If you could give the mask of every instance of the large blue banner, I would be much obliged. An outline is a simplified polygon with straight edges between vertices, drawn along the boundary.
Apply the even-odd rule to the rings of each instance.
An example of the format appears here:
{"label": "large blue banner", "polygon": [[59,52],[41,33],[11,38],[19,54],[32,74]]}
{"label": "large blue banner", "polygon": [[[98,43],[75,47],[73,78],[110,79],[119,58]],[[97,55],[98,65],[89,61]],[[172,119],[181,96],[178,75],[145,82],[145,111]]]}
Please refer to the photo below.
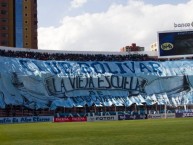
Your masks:
{"label": "large blue banner", "polygon": [[135,103],[138,105],[145,103],[151,105],[155,103],[173,105],[175,106],[187,104],[192,104],[193,98],[192,92],[193,76],[192,78],[193,70],[193,65],[192,60],[172,61],[159,62],[155,61],[124,61],[120,62],[94,61],[85,62],[83,61],[44,61],[28,59],[14,58],[0,57],[0,107],[4,108],[5,104],[22,105],[27,107],[36,109],[41,108],[49,108],[54,109],[58,106],[69,107],[75,106],[80,107],[86,105],[90,106],[94,104],[97,106],[109,106],[113,105],[120,106],[129,106]]}

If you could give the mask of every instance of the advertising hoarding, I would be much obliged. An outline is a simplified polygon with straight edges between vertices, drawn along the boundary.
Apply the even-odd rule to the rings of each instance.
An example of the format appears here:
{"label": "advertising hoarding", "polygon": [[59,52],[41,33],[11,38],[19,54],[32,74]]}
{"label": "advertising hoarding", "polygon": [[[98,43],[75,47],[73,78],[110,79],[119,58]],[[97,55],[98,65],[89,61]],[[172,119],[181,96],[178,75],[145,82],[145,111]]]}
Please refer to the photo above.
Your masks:
{"label": "advertising hoarding", "polygon": [[148,114],[148,119],[157,119],[170,118],[176,118],[176,114],[174,113],[166,113],[168,114],[163,113],[161,114]]}
{"label": "advertising hoarding", "polygon": [[143,119],[147,119],[147,117],[144,113],[144,115],[135,114],[137,115],[120,115],[118,116],[118,120],[136,120]]}
{"label": "advertising hoarding", "polygon": [[53,121],[56,122],[86,122],[87,121],[87,117],[55,117]]}
{"label": "advertising hoarding", "polygon": [[0,117],[0,124],[7,124],[22,123],[29,123],[44,122],[52,122],[53,118],[53,116],[26,116],[22,117]]}
{"label": "advertising hoarding", "polygon": [[95,116],[87,117],[87,122],[96,122],[109,121],[117,121],[118,119],[118,115],[106,115],[104,116]]}

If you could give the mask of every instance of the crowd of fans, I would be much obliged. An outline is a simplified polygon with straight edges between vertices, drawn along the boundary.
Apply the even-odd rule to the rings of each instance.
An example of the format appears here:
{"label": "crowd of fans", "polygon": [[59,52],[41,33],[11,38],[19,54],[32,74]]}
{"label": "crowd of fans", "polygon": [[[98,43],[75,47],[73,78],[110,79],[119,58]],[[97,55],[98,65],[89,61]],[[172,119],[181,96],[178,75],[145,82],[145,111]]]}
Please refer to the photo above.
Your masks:
{"label": "crowd of fans", "polygon": [[128,60],[133,61],[144,61],[155,60],[155,58],[150,57],[146,54],[129,54],[129,53],[124,55],[118,54],[115,55],[111,54],[85,54],[67,53],[48,53],[44,52],[26,51],[18,51],[4,50],[0,49],[0,56],[10,57],[23,58],[28,58],[40,60],[57,60],[76,61],[124,61]]}

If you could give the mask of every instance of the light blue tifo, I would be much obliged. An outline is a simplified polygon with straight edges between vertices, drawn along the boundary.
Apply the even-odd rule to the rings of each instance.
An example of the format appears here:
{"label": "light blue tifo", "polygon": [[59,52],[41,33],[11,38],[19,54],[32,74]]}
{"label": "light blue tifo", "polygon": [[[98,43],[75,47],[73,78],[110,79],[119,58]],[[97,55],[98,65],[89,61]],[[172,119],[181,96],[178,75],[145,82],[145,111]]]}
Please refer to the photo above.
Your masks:
{"label": "light blue tifo", "polygon": [[5,108],[5,105],[23,105],[29,108],[35,109],[44,108],[56,109],[59,106],[70,108],[74,106],[79,107],[86,105],[90,106],[94,104],[97,106],[110,106],[114,104],[116,106],[129,106],[135,103],[138,105],[145,103],[149,105],[157,103],[161,105],[164,104],[175,106],[184,105],[193,103],[193,86],[193,60],[169,61],[160,62],[158,61],[110,61],[91,61],[87,62],[81,61],[44,61],[28,59],[0,57],[0,108]]}

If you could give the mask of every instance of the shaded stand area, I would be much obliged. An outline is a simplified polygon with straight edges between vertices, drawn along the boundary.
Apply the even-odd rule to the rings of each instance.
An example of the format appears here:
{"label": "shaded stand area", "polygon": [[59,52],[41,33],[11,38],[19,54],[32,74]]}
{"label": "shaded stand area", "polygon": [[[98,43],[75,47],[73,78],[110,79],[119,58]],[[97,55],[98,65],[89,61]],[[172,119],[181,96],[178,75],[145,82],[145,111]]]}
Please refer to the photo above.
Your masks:
{"label": "shaded stand area", "polygon": [[179,106],[176,107],[172,106],[158,105],[157,103],[153,105],[142,104],[144,105],[139,105],[133,104],[130,106],[114,106],[116,105],[108,106],[97,106],[94,104],[91,106],[86,105],[84,106],[68,108],[64,107],[58,107],[54,110],[46,109],[30,109],[25,107],[21,105],[20,106],[8,105],[3,109],[0,108],[0,117],[11,117],[30,116],[47,116],[66,117],[70,117],[68,116],[74,117],[89,116],[100,115],[98,116],[107,115],[113,115],[117,113],[121,115],[122,114],[126,114],[133,115],[137,114],[141,115],[154,114],[159,114],[167,112],[165,113],[172,113],[193,112],[193,105]]}

